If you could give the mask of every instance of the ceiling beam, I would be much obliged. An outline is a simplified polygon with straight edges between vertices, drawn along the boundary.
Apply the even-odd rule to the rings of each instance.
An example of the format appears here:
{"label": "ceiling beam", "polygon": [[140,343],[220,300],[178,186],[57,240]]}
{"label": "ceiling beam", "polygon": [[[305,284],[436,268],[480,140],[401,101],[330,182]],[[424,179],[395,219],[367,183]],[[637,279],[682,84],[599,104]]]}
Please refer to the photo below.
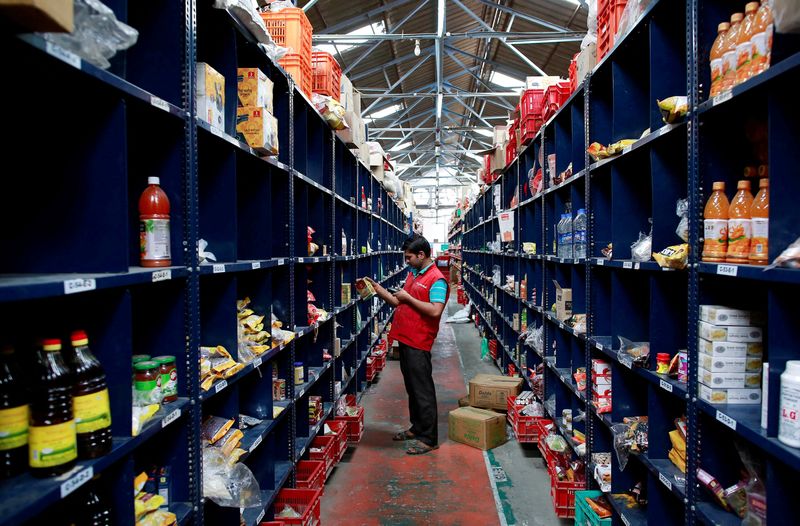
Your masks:
{"label": "ceiling beam", "polygon": [[[396,82],[389,87],[388,92],[389,93],[395,88],[401,84],[404,80],[410,76],[430,58],[430,54],[421,60],[411,68],[402,75]],[[378,98],[368,107],[364,110],[362,110],[362,116],[366,114],[376,105],[382,100],[382,98]]]}
{"label": "ceiling beam", "polygon": [[320,35],[328,33],[333,33],[355,27],[360,27],[365,22],[369,23],[373,17],[411,2],[412,0],[395,0],[385,5],[373,9],[362,13],[358,13],[337,24],[318,30],[314,30],[314,35]]}
{"label": "ceiling beam", "polygon": [[[349,76],[350,80],[354,83],[367,77],[381,72],[387,67],[399,65],[413,59],[419,58],[413,52],[399,57],[389,62],[374,67],[367,70],[356,73],[352,76]],[[420,57],[430,55],[434,53],[434,46],[429,46],[421,50]]]}
{"label": "ceiling beam", "polygon": [[476,0],[480,3],[488,6],[497,10],[511,15],[523,20],[539,25],[539,26],[559,32],[569,32],[569,29],[547,21],[535,16],[524,13],[512,8],[497,4],[492,0]]}
{"label": "ceiling beam", "polygon": [[[544,32],[504,32],[488,31],[478,31],[449,33],[442,37],[442,41],[452,41],[478,39],[496,39],[507,38],[512,45],[517,40],[523,41],[540,40],[542,44],[546,44],[579,41],[586,35],[576,31],[566,33]],[[438,40],[437,33],[375,34],[370,33],[358,34],[319,34],[315,33],[312,37],[313,43],[332,43],[349,44],[353,46],[364,45],[368,41],[402,40],[406,41],[421,40]]]}

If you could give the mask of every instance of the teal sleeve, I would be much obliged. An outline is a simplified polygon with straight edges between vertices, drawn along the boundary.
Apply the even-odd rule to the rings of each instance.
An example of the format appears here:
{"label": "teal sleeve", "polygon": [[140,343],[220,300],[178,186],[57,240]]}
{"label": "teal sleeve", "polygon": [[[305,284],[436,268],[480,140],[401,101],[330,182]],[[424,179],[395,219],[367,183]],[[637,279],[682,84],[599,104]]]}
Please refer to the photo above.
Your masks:
{"label": "teal sleeve", "polygon": [[445,303],[447,294],[447,284],[445,279],[439,279],[432,285],[429,294],[429,299],[430,303]]}

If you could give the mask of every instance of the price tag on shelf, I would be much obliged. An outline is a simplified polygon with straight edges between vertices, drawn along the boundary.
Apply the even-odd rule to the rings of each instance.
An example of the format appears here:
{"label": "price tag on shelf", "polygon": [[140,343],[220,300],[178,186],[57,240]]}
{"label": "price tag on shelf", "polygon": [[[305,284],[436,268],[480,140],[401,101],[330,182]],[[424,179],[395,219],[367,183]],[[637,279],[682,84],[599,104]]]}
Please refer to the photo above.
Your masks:
{"label": "price tag on shelf", "polygon": [[61,484],[60,489],[61,498],[64,498],[72,493],[80,487],[85,484],[93,478],[93,467],[90,466],[80,471],[63,483]]}
{"label": "price tag on shelf", "polygon": [[164,270],[160,270],[152,273],[152,282],[168,281],[172,279],[171,269],[166,269]]}
{"label": "price tag on shelf", "polygon": [[261,523],[265,515],[265,509],[261,511],[257,518],[256,523],[257,524]]}
{"label": "price tag on shelf", "polygon": [[256,368],[260,367],[263,363],[263,361],[261,357],[256,357],[258,358],[254,358],[252,362],[253,367]]}
{"label": "price tag on shelf", "polygon": [[70,280],[66,280],[63,282],[64,288],[64,294],[71,294],[95,290],[96,288],[96,279],[72,279]]}
{"label": "price tag on shelf", "polygon": [[228,384],[226,380],[222,380],[215,385],[215,393],[218,393],[227,387]]}
{"label": "price tag on shelf", "polygon": [[720,422],[735,431],[736,429],[736,420],[732,418],[726,414],[718,410],[716,412],[716,420]]}
{"label": "price tag on shelf", "polygon": [[736,277],[738,273],[738,265],[717,265],[717,274],[725,276]]}
{"label": "price tag on shelf", "polygon": [[302,389],[298,394],[296,398],[301,398],[305,393],[305,389]]}
{"label": "price tag on shelf", "polygon": [[633,268],[633,264],[631,261],[627,261],[623,263],[623,268],[626,269],[631,269]]}
{"label": "price tag on shelf", "polygon": [[181,409],[176,409],[167,415],[162,421],[162,429],[176,420],[181,416]]}
{"label": "price tag on shelf", "polygon": [[659,479],[671,492],[672,490],[672,484],[670,480],[662,473],[659,473]]}
{"label": "price tag on shelf", "polygon": [[280,266],[284,265],[285,260],[282,258],[280,259],[278,259],[278,261],[277,265]]}
{"label": "price tag on shelf", "polygon": [[716,106],[725,102],[732,98],[732,90],[728,90],[712,98],[712,106]]}
{"label": "price tag on shelf", "polygon": [[215,274],[220,273],[224,273],[225,271],[225,265],[223,264],[214,264],[212,268],[212,272]]}
{"label": "price tag on shelf", "polygon": [[212,134],[216,136],[221,138],[226,139],[224,131],[212,125],[209,125],[210,130]]}
{"label": "price tag on shelf", "polygon": [[263,436],[259,436],[253,443],[248,451],[252,453],[263,441]]}
{"label": "price tag on shelf", "polygon": [[621,513],[620,516],[621,520],[625,526],[630,526],[630,522],[629,521],[625,515]]}
{"label": "price tag on shelf", "polygon": [[597,342],[595,344],[596,349],[602,351],[603,349],[603,347],[601,343]]}
{"label": "price tag on shelf", "polygon": [[602,258],[598,258],[597,261],[597,265],[600,266],[604,266],[605,260]]}
{"label": "price tag on shelf", "polygon": [[632,145],[630,145],[624,147],[621,153],[623,154],[623,155],[628,153],[631,151]]}
{"label": "price tag on shelf", "polygon": [[52,56],[78,69],[81,69],[81,58],[77,55],[64,49],[63,48],[48,41],[46,44],[46,52]]}
{"label": "price tag on shelf", "polygon": [[169,104],[164,100],[156,96],[151,95],[150,99],[151,105],[155,107],[164,111],[168,112],[170,111]]}
{"label": "price tag on shelf", "polygon": [[640,268],[640,263],[638,262],[636,262],[634,266],[634,270],[639,270]]}
{"label": "price tag on shelf", "polygon": [[662,379],[660,379],[660,387],[666,391],[671,393],[672,391],[673,393],[673,388],[672,384]]}
{"label": "price tag on shelf", "polygon": [[261,268],[261,262],[252,262],[251,267],[252,270],[256,270]]}

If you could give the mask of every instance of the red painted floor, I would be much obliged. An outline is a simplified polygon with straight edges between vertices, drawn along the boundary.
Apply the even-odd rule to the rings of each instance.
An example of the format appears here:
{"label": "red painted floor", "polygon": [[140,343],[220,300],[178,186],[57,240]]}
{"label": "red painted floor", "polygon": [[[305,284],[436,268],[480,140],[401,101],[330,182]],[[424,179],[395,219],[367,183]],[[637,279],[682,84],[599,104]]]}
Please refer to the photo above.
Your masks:
{"label": "red painted floor", "polygon": [[466,392],[453,332],[449,326],[443,324],[433,351],[434,377],[437,389],[440,448],[434,452],[418,456],[405,455],[404,443],[391,441],[392,434],[409,426],[406,395],[398,362],[389,361],[377,381],[367,392],[361,401],[365,408],[366,431],[361,443],[351,447],[328,481],[322,501],[322,522],[324,526],[339,525],[376,525],[407,526],[418,525],[483,526],[498,525],[499,521],[482,451],[447,440],[448,412],[458,406],[457,402]]}

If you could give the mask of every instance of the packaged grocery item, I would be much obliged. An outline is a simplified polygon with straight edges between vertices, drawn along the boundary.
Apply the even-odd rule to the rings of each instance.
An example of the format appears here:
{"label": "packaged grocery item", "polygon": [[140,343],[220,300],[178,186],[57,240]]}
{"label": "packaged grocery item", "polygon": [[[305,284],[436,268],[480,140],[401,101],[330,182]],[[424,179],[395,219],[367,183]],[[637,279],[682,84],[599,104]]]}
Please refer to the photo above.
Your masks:
{"label": "packaged grocery item", "polygon": [[369,299],[375,295],[375,291],[373,286],[367,279],[363,278],[356,279],[355,286],[356,290],[359,294],[362,299]]}
{"label": "packaged grocery item", "polygon": [[669,372],[670,356],[668,353],[657,353],[657,363],[656,374],[666,374]]}
{"label": "packaged grocery item", "polygon": [[638,240],[631,245],[631,259],[636,262],[645,262],[651,260],[652,248],[652,234],[646,235],[640,231]]}
{"label": "packaged grocery item", "polygon": [[609,156],[615,155],[621,153],[627,147],[632,145],[637,142],[638,139],[623,139],[614,143],[613,143],[606,147],[606,151]]}
{"label": "packaged grocery item", "polygon": [[763,352],[763,345],[761,342],[749,343],[718,341],[712,342],[699,337],[698,342],[698,349],[699,353],[711,356],[715,358],[721,357],[740,358],[750,358],[761,359]]}
{"label": "packaged grocery item", "polygon": [[728,248],[728,224],[730,204],[725,194],[725,182],[718,181],[713,183],[713,190],[704,209],[704,240],[702,260],[708,262],[724,262]]}
{"label": "packaged grocery item", "polygon": [[28,461],[28,432],[30,411],[28,401],[27,385],[15,357],[13,348],[9,346],[0,348],[0,478],[8,478],[19,474],[25,471]]}
{"label": "packaged grocery item", "polygon": [[758,388],[719,388],[713,387],[703,384],[698,384],[698,394],[699,398],[710,403],[719,404],[760,404],[762,400],[762,390]]}
{"label": "packaged grocery item", "polygon": [[752,227],[750,213],[753,197],[750,191],[750,181],[742,180],[737,183],[737,192],[730,204],[728,224],[728,248],[726,256],[726,262],[731,263],[744,264],[748,263],[752,233]]}
{"label": "packaged grocery item", "polygon": [[749,263],[751,264],[764,265],[768,264],[769,215],[769,179],[761,179],[759,182],[759,190],[750,208],[752,238],[750,246]]}
{"label": "packaged grocery item", "polygon": [[710,474],[702,469],[698,468],[697,473],[697,479],[714,497],[717,503],[726,510],[731,511],[724,497],[724,489],[720,483]]}
{"label": "packaged grocery item", "polygon": [[237,68],[237,81],[238,103],[239,107],[257,107],[266,109],[268,113],[274,114],[273,103],[273,92],[274,84],[259,68]]}
{"label": "packaged grocery item", "polygon": [[699,336],[704,339],[714,342],[719,341],[724,341],[740,343],[752,343],[761,342],[763,338],[763,332],[761,328],[752,326],[717,326],[700,320],[699,325]]}
{"label": "packaged grocery item", "polygon": [[161,385],[162,403],[169,403],[178,400],[177,373],[176,360],[175,356],[167,355],[158,356],[153,359],[159,366],[159,372],[161,379]]}
{"label": "packaged grocery item", "polygon": [[229,419],[221,417],[208,415],[203,421],[201,428],[201,435],[202,439],[212,445],[224,437],[235,423],[234,419]]}
{"label": "packaged grocery item", "polygon": [[794,360],[790,360],[786,362],[786,370],[781,374],[779,412],[779,420],[778,439],[783,443],[796,448],[800,448],[800,361]]}
{"label": "packaged grocery item", "polygon": [[161,187],[159,177],[148,177],[148,186],[142,193],[138,204],[139,210],[139,226],[140,264],[144,267],[165,267],[171,265],[170,209],[170,203],[167,195]]}
{"label": "packaged grocery item", "polygon": [[650,349],[649,342],[634,342],[618,335],[620,343],[620,348],[618,351],[618,358],[621,363],[631,366],[646,367],[648,362]]}
{"label": "packaged grocery item", "polygon": [[758,75],[768,69],[770,65],[773,30],[773,16],[770,4],[767,0],[761,0],[761,4],[756,14],[753,36],[751,37],[751,41],[753,48],[753,53],[751,63],[752,76]]}
{"label": "packaged grocery item", "polygon": [[722,372],[760,372],[762,367],[761,357],[713,357],[715,356],[700,353],[698,356],[698,362],[700,367],[713,373]]}
{"label": "packaged grocery item", "polygon": [[725,37],[730,27],[730,23],[724,22],[718,25],[718,34],[712,46],[710,54],[711,81],[710,96],[713,97],[719,95],[723,76],[723,60]]}
{"label": "packaged grocery item", "polygon": [[762,313],[755,311],[751,311],[716,305],[700,305],[700,320],[716,325],[723,326],[739,326],[758,325],[764,323],[764,317]]}
{"label": "packaged grocery item", "polygon": [[594,161],[598,161],[610,157],[606,149],[602,144],[596,142],[592,142],[587,150],[587,151],[590,156]]}
{"label": "packaged grocery item", "polygon": [[761,384],[761,373],[751,373],[741,372],[737,373],[729,372],[721,372],[717,373],[708,371],[702,368],[698,368],[698,379],[701,383],[711,387],[720,388],[732,388],[741,389],[746,388],[751,389],[760,388]]}
{"label": "packaged grocery item", "polygon": [[671,124],[676,122],[683,118],[688,112],[688,97],[684,96],[673,96],[661,101],[657,101],[658,106],[661,111],[663,121],[668,124]]}
{"label": "packaged grocery item", "polygon": [[71,350],[66,351],[65,356],[74,379],[73,403],[76,426],[79,458],[88,459],[99,457],[111,451],[112,446],[111,415],[108,390],[105,373],[100,363],[90,350],[88,336],[84,331],[74,331],[71,336]]}
{"label": "packaged grocery item", "polygon": [[723,48],[723,77],[720,88],[720,92],[728,91],[734,86],[736,79],[736,70],[737,60],[736,47],[741,27],[741,23],[744,17],[743,13],[735,13],[730,17],[731,25],[725,37]]}
{"label": "packaged grocery item", "polygon": [[199,117],[213,126],[221,130],[225,131],[225,78],[208,64],[199,62],[196,68],[196,112]]}
{"label": "packaged grocery item", "polygon": [[753,54],[753,46],[751,39],[754,34],[756,13],[759,6],[759,2],[748,2],[745,7],[745,16],[741,24],[736,45],[736,54],[737,58],[735,86],[749,79],[752,75],[751,62]]}
{"label": "packaged grocery item", "polygon": [[237,108],[237,117],[236,128],[237,136],[241,141],[245,142],[257,152],[267,155],[277,155],[279,151],[278,140],[278,123],[277,119],[267,112],[264,108],[251,106]]}
{"label": "packaged grocery item", "polygon": [[670,246],[657,253],[652,253],[653,257],[660,266],[664,268],[683,269],[686,267],[688,259],[689,248],[688,244]]}

